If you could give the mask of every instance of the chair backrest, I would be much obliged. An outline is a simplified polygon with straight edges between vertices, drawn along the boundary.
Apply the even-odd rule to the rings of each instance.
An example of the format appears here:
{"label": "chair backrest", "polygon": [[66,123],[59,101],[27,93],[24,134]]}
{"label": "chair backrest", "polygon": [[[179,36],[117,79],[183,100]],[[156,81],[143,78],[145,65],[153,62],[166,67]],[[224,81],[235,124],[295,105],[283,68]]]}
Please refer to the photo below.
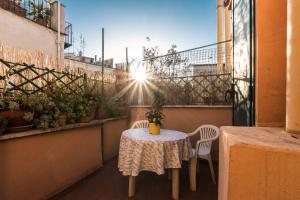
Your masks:
{"label": "chair backrest", "polygon": [[212,142],[218,138],[219,136],[219,128],[213,125],[200,125],[194,132],[187,134],[190,136],[192,136],[198,133],[199,133],[199,140],[197,141],[197,145],[200,141],[199,146],[195,147],[199,149],[197,150],[204,149],[208,149],[209,153],[211,150]]}
{"label": "chair backrest", "polygon": [[213,125],[202,125],[198,128],[199,130],[200,141],[201,140],[212,140],[210,141],[216,140],[219,136],[219,128]]}
{"label": "chair backrest", "polygon": [[148,120],[141,120],[134,122],[132,126],[131,125],[131,129],[138,128],[148,128],[149,127],[149,123]]}
{"label": "chair backrest", "polygon": [[202,141],[207,141],[207,143],[211,143],[210,144],[219,137],[219,128],[213,125],[200,125],[196,130],[191,133],[188,134],[190,137],[199,133],[199,140]]}

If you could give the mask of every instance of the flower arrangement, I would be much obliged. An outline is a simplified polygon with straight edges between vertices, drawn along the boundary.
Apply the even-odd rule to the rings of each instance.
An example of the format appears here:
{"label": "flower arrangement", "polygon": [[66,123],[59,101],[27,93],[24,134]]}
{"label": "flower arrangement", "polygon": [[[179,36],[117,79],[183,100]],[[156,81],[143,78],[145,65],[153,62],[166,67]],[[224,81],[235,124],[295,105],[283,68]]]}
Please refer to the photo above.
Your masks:
{"label": "flower arrangement", "polygon": [[146,113],[146,118],[148,119],[149,123],[149,130],[151,134],[156,134],[156,135],[160,134],[160,126],[162,125],[162,121],[164,117],[163,112],[163,106],[165,103],[165,99],[163,95],[159,91],[155,91],[153,94],[153,102],[150,111]]}

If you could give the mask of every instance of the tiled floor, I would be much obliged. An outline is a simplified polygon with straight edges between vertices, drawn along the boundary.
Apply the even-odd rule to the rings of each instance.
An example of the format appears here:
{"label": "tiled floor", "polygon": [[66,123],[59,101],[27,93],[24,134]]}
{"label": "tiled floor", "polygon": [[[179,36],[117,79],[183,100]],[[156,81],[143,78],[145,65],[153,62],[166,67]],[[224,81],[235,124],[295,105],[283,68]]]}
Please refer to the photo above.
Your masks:
{"label": "tiled floor", "polygon": [[[122,176],[117,167],[117,159],[115,159],[105,164],[103,168],[89,177],[63,192],[55,197],[54,199],[61,200],[124,200],[128,199],[143,200],[166,200],[171,199],[171,181],[167,179],[167,175],[163,175],[159,176],[153,173],[147,172],[142,172],[136,179],[136,195],[132,198],[128,198],[127,194],[128,190],[128,177]],[[197,192],[190,191],[189,186],[188,172],[187,163],[184,163],[180,173],[180,199],[191,200],[217,200],[217,185],[213,185],[210,175],[209,168],[207,162],[203,161],[199,162],[200,170],[197,176]],[[216,174],[218,169],[216,164],[215,169]]]}

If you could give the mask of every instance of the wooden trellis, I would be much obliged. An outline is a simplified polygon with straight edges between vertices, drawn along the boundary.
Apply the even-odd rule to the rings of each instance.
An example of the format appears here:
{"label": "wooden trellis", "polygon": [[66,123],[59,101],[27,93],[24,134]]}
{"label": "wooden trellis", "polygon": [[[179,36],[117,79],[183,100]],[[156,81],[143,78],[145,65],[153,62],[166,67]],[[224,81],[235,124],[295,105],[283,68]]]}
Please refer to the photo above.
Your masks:
{"label": "wooden trellis", "polygon": [[4,61],[3,59],[0,59],[0,63],[2,68],[5,68],[1,70],[5,73],[0,75],[0,85],[1,93],[8,93],[18,91],[28,95],[43,91],[48,85],[54,81],[58,83],[63,85],[68,90],[74,92],[71,86],[74,82],[81,88],[83,87],[85,82],[86,76],[84,73],[78,75],[72,74],[68,72],[58,72],[53,69],[45,68],[39,68],[34,65],[29,65],[25,63],[16,63]]}

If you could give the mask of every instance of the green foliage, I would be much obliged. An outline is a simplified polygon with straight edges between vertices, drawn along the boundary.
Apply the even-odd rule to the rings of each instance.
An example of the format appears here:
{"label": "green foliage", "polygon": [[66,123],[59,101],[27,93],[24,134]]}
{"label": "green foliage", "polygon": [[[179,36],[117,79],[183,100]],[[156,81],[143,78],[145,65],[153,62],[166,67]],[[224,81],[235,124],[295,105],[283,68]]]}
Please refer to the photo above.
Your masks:
{"label": "green foliage", "polygon": [[115,117],[119,114],[118,111],[116,103],[112,101],[111,101],[105,94],[101,96],[100,103],[99,105],[101,109],[105,111],[107,113],[108,117]]}
{"label": "green foliage", "polygon": [[16,111],[20,110],[20,107],[19,103],[18,103],[14,101],[9,101],[8,103],[8,107],[10,111]]}
{"label": "green foliage", "polygon": [[45,19],[49,19],[51,16],[51,12],[49,8],[44,6],[45,5],[38,2],[36,5],[36,3],[31,1],[29,6],[31,11],[28,15],[33,17],[34,20],[37,20],[39,18]]}
{"label": "green foliage", "polygon": [[162,125],[161,121],[163,120],[164,116],[162,110],[163,110],[163,106],[165,103],[165,99],[163,95],[163,94],[158,91],[155,91],[153,95],[153,101],[152,106],[150,111],[146,113],[146,116],[149,122],[149,123],[153,123],[157,124]]}

